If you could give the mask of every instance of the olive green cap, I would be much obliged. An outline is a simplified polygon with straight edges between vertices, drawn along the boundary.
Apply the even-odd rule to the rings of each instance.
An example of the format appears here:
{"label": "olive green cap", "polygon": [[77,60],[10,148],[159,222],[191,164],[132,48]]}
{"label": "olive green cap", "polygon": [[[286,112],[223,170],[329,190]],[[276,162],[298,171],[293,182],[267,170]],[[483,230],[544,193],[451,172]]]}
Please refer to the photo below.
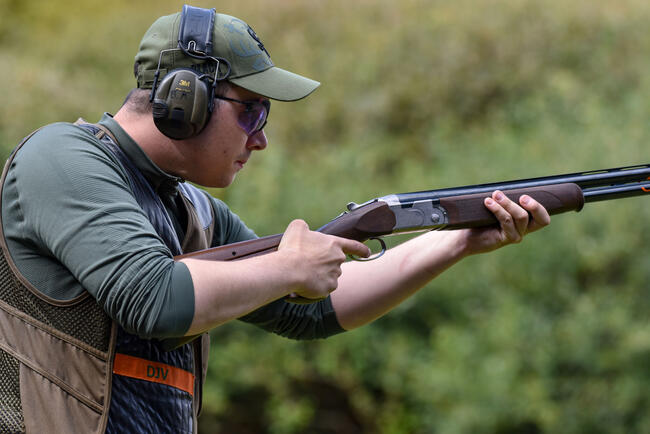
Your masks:
{"label": "olive green cap", "polygon": [[[268,52],[258,37],[250,26],[238,18],[223,14],[215,14],[213,30],[211,56],[226,59],[230,65],[230,73],[227,77],[227,81],[268,98],[283,101],[292,101],[302,99],[314,91],[321,83],[277,67],[273,63]],[[145,34],[140,44],[139,50],[135,57],[136,65],[134,70],[137,80],[137,87],[143,89],[151,89],[154,81],[154,77],[160,59],[159,81],[171,70],[179,68],[191,68],[203,73],[215,74],[215,61],[199,59],[188,56],[178,48],[178,40],[181,12],[172,15],[164,16],[155,21]],[[219,66],[221,78],[228,71],[223,62]]]}

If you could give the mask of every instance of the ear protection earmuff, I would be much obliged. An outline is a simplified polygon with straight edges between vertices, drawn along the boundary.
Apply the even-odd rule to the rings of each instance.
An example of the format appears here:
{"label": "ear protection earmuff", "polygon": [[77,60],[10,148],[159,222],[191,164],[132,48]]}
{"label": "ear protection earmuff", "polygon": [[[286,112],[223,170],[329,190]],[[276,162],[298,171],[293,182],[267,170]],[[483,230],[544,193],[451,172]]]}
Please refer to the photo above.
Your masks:
{"label": "ear protection earmuff", "polygon": [[206,84],[195,71],[187,69],[176,69],[166,75],[156,90],[153,102],[153,117],[155,125],[165,135],[173,139],[186,139],[197,135],[206,125],[212,111],[209,102],[213,97],[214,93],[207,88],[213,88],[212,84]]}
{"label": "ear protection earmuff", "polygon": [[[161,51],[150,98],[153,103],[153,120],[158,129],[166,136],[178,140],[185,139],[198,135],[209,121],[213,109],[215,92],[218,81],[225,79],[230,73],[230,65],[226,59],[211,56],[213,26],[215,18],[215,9],[205,9],[184,5],[181,16],[179,32],[178,48]],[[187,56],[216,63],[214,76],[203,74],[188,68],[173,69],[158,83],[162,56],[167,52],[181,50]],[[219,69],[222,64],[227,66],[226,74],[219,75]]]}

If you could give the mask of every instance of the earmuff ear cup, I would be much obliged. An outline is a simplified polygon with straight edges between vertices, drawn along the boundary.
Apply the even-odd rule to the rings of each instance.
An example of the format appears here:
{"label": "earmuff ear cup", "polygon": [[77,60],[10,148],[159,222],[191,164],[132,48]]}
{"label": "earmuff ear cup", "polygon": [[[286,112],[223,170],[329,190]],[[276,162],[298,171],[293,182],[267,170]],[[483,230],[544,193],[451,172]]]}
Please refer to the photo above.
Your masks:
{"label": "earmuff ear cup", "polygon": [[211,90],[207,84],[201,80],[196,72],[188,69],[180,69],[169,72],[157,87],[153,102],[153,117],[155,125],[165,135],[173,139],[181,140],[192,137],[200,133],[207,123],[210,115],[211,100]]}

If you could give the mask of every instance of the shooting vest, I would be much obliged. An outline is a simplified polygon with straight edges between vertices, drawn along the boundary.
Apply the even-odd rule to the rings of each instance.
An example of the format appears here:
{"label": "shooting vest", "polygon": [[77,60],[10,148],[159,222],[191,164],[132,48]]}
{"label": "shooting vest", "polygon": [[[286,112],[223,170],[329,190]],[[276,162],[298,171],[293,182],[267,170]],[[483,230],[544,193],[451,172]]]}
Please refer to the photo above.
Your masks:
{"label": "shooting vest", "polygon": [[[207,333],[187,343],[179,341],[168,351],[170,343],[152,339],[142,339],[125,331],[111,319],[87,292],[71,300],[63,301],[50,298],[41,293],[23,277],[11,258],[0,225],[0,432],[55,432],[59,433],[150,432],[191,433],[197,431],[196,421],[201,403],[202,383],[206,373],[209,342]],[[77,122],[80,126],[95,136],[108,151],[115,155],[129,177],[129,183],[135,197],[158,233],[174,255],[210,247],[214,225],[214,218],[210,202],[203,192],[187,184],[179,184],[179,191],[188,217],[188,229],[184,240],[179,241],[163,204],[140,172],[116,143],[109,131],[100,126]],[[29,139],[30,135],[17,147],[5,166],[0,185],[4,186],[7,171],[18,149]]]}

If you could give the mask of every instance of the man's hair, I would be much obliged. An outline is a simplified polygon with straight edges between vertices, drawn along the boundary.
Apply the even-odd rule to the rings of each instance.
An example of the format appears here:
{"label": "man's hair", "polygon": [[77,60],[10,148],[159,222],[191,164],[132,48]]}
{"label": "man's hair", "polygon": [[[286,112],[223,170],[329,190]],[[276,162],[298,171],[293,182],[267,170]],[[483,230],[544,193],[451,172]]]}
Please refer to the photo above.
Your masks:
{"label": "man's hair", "polygon": [[[145,89],[134,88],[127,95],[122,106],[131,112],[142,115],[150,115],[152,112],[153,104],[150,100],[151,90]],[[226,92],[230,89],[230,84],[226,81],[224,81],[219,83],[215,92],[215,96],[224,96]],[[217,110],[219,101],[215,101],[213,112]]]}
{"label": "man's hair", "polygon": [[134,88],[129,92],[124,101],[122,106],[128,110],[134,113],[143,115],[146,114],[150,114],[152,110],[153,103],[149,101],[150,97],[151,91],[149,90]]}

